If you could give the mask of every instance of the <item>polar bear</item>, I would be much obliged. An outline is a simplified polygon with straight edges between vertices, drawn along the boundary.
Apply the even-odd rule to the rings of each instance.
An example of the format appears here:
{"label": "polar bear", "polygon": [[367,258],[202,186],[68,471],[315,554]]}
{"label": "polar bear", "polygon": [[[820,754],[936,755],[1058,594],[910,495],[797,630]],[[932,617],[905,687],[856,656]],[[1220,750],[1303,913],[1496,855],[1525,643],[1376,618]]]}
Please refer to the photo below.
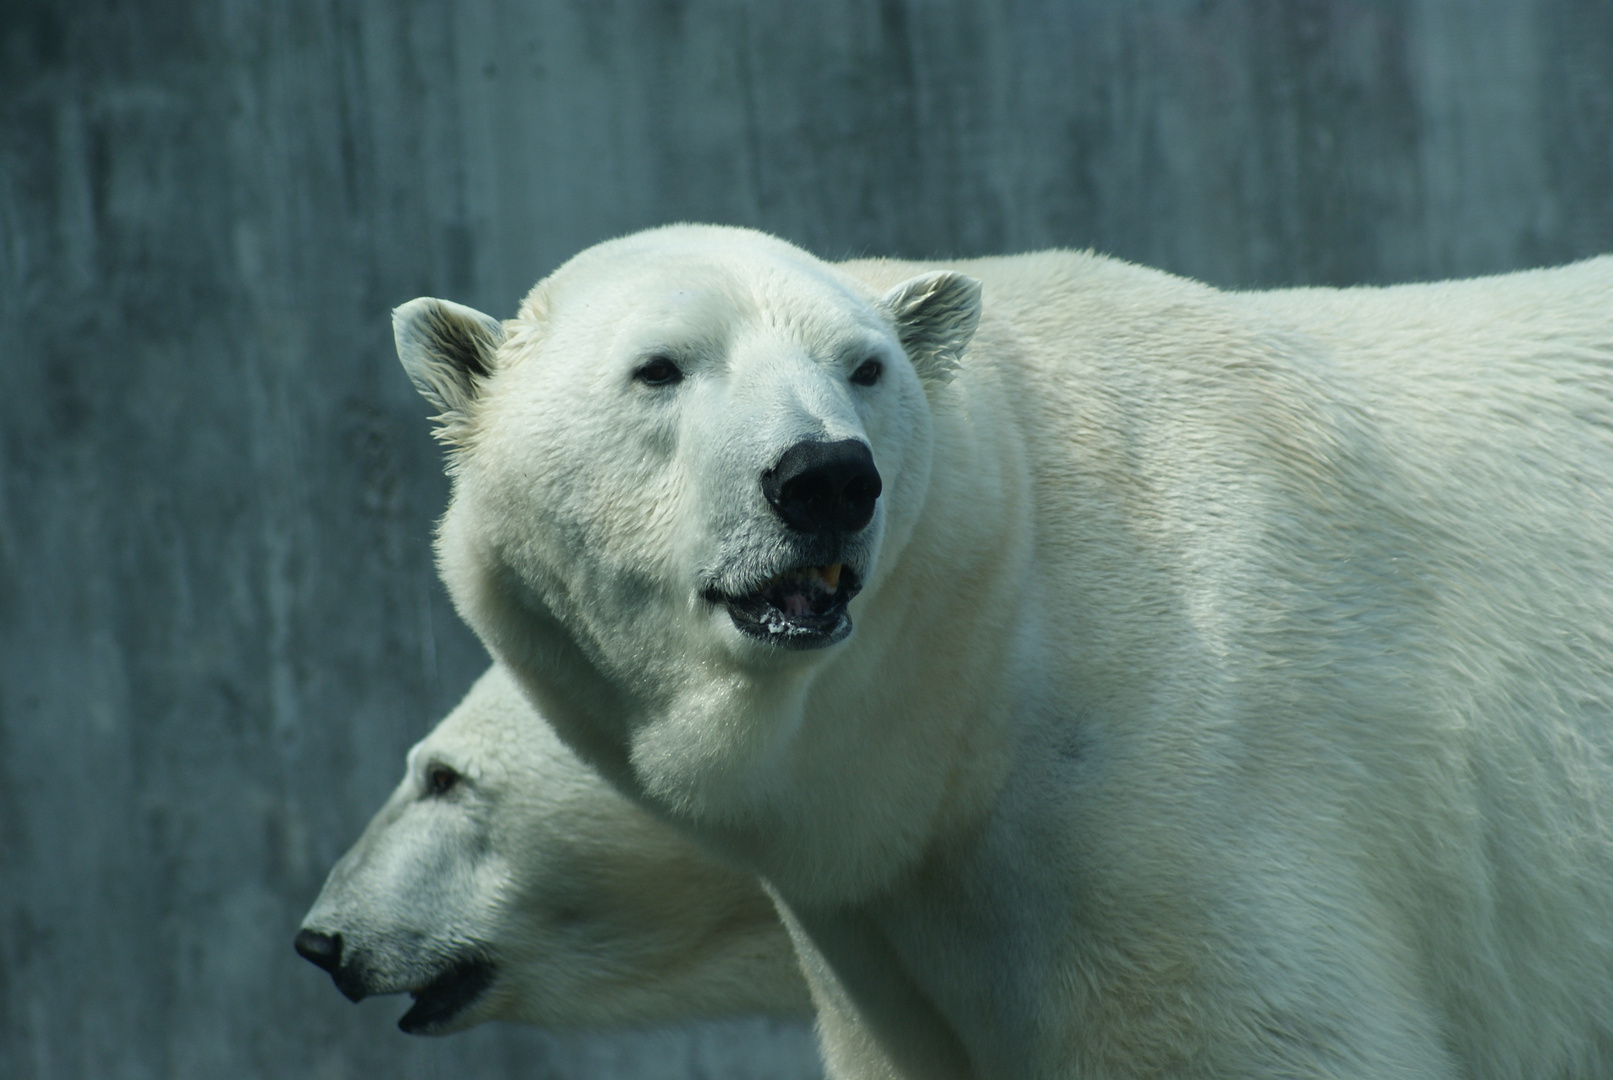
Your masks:
{"label": "polar bear", "polygon": [[765,880],[790,927],[815,998],[829,1070],[838,1077],[1601,1077],[1613,1072],[1613,258],[1468,282],[1235,294],[1090,253],[1052,252],[950,263],[828,262],[747,229],[673,225],[585,250],[535,287],[510,323],[425,297],[394,313],[399,356],[451,444],[452,499],[438,530],[439,569],[460,611],[578,753],[634,800]]}
{"label": "polar bear", "polygon": [[808,1019],[812,1006],[785,930],[757,881],[728,869],[623,799],[566,749],[526,701],[506,670],[494,664],[474,685],[460,704],[409,753],[404,779],[352,849],[336,864],[296,938],[297,951],[327,971],[350,999],[409,990],[417,998],[398,1024],[410,1034],[444,1034],[495,1019],[557,1028],[600,1029],[753,1014]]}

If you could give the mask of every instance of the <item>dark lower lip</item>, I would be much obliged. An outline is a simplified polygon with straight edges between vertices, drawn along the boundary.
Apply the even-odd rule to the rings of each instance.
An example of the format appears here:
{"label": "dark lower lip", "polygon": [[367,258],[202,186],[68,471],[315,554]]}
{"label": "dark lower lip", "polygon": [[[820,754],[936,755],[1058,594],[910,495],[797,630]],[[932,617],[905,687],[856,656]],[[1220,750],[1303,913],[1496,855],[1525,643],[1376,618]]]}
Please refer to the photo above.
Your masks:
{"label": "dark lower lip", "polygon": [[728,612],[733,625],[742,633],[776,647],[793,650],[810,650],[835,644],[850,634],[852,627],[850,616],[842,607],[828,615],[803,618],[787,618],[770,604],[747,601],[735,601],[728,604]]}
{"label": "dark lower lip", "polygon": [[853,625],[848,609],[849,602],[861,588],[855,573],[845,570],[835,603],[824,612],[789,616],[758,593],[742,597],[708,594],[707,599],[725,607],[734,626],[747,636],[775,647],[795,651],[805,651],[826,647],[845,639],[851,632]]}
{"label": "dark lower lip", "polygon": [[398,1021],[398,1027],[407,1034],[427,1035],[439,1032],[486,991],[493,981],[494,969],[490,962],[480,959],[465,959],[457,962],[416,994],[414,1004]]}

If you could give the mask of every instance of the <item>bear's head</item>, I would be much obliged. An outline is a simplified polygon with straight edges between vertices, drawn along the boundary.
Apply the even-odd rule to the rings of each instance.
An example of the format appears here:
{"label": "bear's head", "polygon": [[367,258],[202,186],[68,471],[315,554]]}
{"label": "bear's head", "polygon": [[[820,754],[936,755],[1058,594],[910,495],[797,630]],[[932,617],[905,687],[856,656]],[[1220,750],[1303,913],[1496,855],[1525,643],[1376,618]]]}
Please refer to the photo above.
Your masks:
{"label": "bear's head", "polygon": [[[461,612],[499,656],[515,667],[568,739],[616,781],[643,788],[657,754],[728,756],[736,738],[756,757],[775,735],[748,717],[789,714],[788,703],[847,641],[915,526],[929,486],[932,397],[950,381],[980,314],[979,283],[952,272],[921,273],[881,294],[781,240],[743,229],[673,225],[585,250],[533,289],[516,319],[503,324],[458,305],[424,298],[398,308],[393,322],[401,360],[418,389],[439,408],[440,437],[452,445],[453,496],[439,533],[439,566]],[[663,739],[641,730],[650,722],[672,725]]]}
{"label": "bear's head", "polygon": [[756,881],[723,866],[622,798],[560,743],[503,668],[495,666],[482,677],[459,706],[408,754],[405,778],[351,850],[336,864],[296,938],[297,951],[326,970],[349,998],[409,991],[416,999],[398,1023],[405,1032],[438,1035],[496,1019],[569,1029],[637,1025],[758,1012],[803,1016],[811,1009],[786,931]]}

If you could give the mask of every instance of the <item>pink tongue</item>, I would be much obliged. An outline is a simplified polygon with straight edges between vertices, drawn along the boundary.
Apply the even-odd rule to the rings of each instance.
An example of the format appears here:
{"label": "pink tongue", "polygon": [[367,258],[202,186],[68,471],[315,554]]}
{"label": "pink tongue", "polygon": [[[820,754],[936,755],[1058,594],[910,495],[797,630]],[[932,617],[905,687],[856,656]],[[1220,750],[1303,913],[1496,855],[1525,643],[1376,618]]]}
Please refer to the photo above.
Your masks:
{"label": "pink tongue", "polygon": [[783,612],[790,617],[811,614],[811,603],[803,593],[791,593],[783,597]]}

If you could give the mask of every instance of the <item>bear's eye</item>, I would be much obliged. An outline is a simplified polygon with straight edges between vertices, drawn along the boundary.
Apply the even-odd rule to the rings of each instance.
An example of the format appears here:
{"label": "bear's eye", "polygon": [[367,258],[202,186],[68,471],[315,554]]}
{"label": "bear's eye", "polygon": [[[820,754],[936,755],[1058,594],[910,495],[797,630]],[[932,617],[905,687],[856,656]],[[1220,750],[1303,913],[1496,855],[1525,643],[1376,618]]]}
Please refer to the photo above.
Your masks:
{"label": "bear's eye", "polygon": [[683,372],[670,358],[663,356],[653,356],[642,363],[633,371],[633,378],[637,381],[650,386],[664,386],[675,385],[683,380]]}
{"label": "bear's eye", "polygon": [[446,765],[437,764],[430,767],[426,777],[428,794],[435,796],[445,795],[454,788],[461,778],[460,774]]}
{"label": "bear's eye", "polygon": [[850,377],[852,383],[861,386],[873,386],[878,382],[883,370],[882,362],[871,358],[866,360],[857,367]]}

